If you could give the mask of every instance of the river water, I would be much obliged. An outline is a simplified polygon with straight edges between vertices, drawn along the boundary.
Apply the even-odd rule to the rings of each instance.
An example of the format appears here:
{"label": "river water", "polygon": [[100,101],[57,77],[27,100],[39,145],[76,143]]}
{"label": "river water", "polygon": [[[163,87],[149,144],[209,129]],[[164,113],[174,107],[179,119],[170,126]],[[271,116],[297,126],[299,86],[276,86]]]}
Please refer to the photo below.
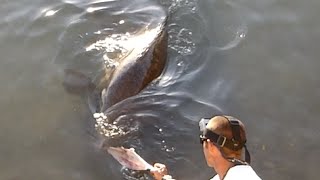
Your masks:
{"label": "river water", "polygon": [[[134,119],[139,125],[140,135],[128,142],[145,158],[151,163],[160,162],[167,164],[171,174],[178,179],[207,179],[215,173],[206,166],[198,139],[197,119],[221,112],[237,117],[245,123],[248,133],[248,144],[252,157],[252,166],[263,179],[317,179],[320,126],[319,116],[320,94],[318,48],[320,25],[318,20],[320,4],[319,0],[257,0],[159,0],[158,3],[166,9],[169,15],[168,30],[169,34],[168,61],[164,73],[140,94],[119,104],[116,109],[125,118]],[[74,0],[20,0],[16,1],[1,0],[0,13],[0,83],[0,111],[1,115],[0,128],[0,180],[8,180],[61,179],[59,180],[118,179],[124,178],[119,164],[98,148],[99,141],[96,137],[88,104],[83,97],[66,92],[62,85],[63,79],[63,64],[68,61],[69,55],[62,54],[70,49],[82,51],[85,42],[75,37],[85,37],[88,42],[92,33],[106,28],[106,22],[120,22],[117,16],[109,15],[114,9],[143,8],[153,3],[145,0],[128,1],[98,0],[94,1]],[[94,55],[79,59],[78,66],[86,66],[85,62],[95,59]],[[96,14],[93,7],[101,8]],[[129,14],[121,19],[132,18]]]}

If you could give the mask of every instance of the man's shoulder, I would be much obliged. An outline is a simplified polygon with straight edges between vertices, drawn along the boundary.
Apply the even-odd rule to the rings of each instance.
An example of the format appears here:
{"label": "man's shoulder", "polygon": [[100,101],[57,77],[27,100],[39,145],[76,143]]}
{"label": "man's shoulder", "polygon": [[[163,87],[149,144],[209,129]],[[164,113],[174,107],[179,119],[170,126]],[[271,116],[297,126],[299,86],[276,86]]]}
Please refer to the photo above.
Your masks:
{"label": "man's shoulder", "polygon": [[216,175],[209,180],[220,180],[218,174]]}
{"label": "man's shoulder", "polygon": [[[225,176],[224,180],[236,180],[240,179],[255,180],[261,180],[261,179],[252,168],[251,166],[247,165],[238,165],[229,169],[226,176]],[[209,180],[220,180],[218,174]]]}
{"label": "man's shoulder", "polygon": [[238,165],[229,169],[229,170],[225,178],[225,180],[240,179],[245,178],[243,179],[257,180],[261,180],[261,179],[252,168],[251,166],[247,165]]}

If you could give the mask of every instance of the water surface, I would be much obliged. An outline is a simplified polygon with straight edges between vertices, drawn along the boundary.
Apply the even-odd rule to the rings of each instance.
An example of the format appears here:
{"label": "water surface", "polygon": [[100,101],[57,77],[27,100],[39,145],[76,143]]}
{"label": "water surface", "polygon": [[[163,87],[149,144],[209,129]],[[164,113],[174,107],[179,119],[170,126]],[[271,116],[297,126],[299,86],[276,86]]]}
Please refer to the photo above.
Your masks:
{"label": "water surface", "polygon": [[[320,98],[318,48],[320,25],[318,21],[320,2],[316,0],[294,1],[261,0],[257,1],[247,0],[236,1],[230,0],[158,0],[169,13],[169,54],[167,66],[162,76],[139,95],[117,105],[116,111],[125,119],[136,119],[127,123],[138,128],[138,135],[129,140],[139,153],[150,162],[162,162],[168,165],[171,173],[178,179],[207,179],[215,173],[206,166],[198,140],[197,122],[199,118],[221,112],[236,116],[246,124],[248,131],[248,143],[253,159],[252,166],[263,179],[318,179],[317,159],[320,147],[317,142],[320,136],[318,116],[319,117]],[[6,180],[17,179],[122,179],[121,168],[114,160],[98,149],[99,140],[94,134],[94,124],[85,98],[67,93],[63,87],[63,68],[70,63],[80,69],[85,69],[93,78],[96,66],[87,66],[89,62],[102,63],[101,54],[82,54],[84,48],[102,38],[104,34],[93,34],[109,27],[111,22],[116,26],[122,24],[122,20],[131,19],[133,23],[141,22],[141,18],[151,16],[136,16],[122,15],[117,13],[131,9],[141,10],[148,5],[155,5],[150,1],[88,1],[74,0],[56,1],[20,0],[18,1],[2,1],[0,9],[0,83],[2,81],[0,103],[1,120],[0,129],[0,179]],[[134,10],[132,14],[140,14]]]}

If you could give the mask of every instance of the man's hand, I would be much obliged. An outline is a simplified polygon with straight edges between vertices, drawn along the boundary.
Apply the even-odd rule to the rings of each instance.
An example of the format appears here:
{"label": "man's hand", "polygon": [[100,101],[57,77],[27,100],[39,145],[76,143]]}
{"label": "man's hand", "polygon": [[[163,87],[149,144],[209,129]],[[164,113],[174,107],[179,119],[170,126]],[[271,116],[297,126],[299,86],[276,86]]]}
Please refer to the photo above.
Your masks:
{"label": "man's hand", "polygon": [[155,179],[156,180],[174,180],[169,174],[168,176],[168,172],[166,166],[164,164],[156,163],[155,162],[154,166],[156,170],[155,171],[151,171],[151,173]]}

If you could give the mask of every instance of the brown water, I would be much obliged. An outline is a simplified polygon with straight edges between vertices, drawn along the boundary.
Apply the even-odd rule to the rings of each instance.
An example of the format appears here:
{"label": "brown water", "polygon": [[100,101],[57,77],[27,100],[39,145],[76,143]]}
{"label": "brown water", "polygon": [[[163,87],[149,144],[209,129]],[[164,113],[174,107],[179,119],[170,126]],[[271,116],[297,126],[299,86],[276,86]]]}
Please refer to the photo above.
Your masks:
{"label": "brown water", "polygon": [[[160,4],[169,11],[169,55],[167,67],[162,77],[156,81],[138,96],[131,98],[115,107],[114,111],[121,114],[123,119],[134,119],[127,124],[138,128],[138,135],[128,139],[128,144],[136,148],[138,152],[150,162],[162,162],[168,165],[171,173],[179,179],[207,179],[214,174],[206,165],[198,141],[197,120],[202,117],[207,117],[217,112],[222,112],[236,116],[246,124],[248,131],[248,143],[253,159],[252,166],[263,179],[318,179],[317,164],[319,148],[318,141],[320,136],[319,125],[320,90],[318,70],[320,66],[318,48],[320,25],[318,20],[320,1],[314,0],[301,1],[251,0],[234,1],[230,0],[159,0]],[[141,4],[152,2],[138,0],[128,4],[118,1],[82,1],[78,0],[52,1],[22,0],[16,1],[2,0],[0,8],[0,83],[0,111],[2,116],[0,123],[0,180],[21,179],[25,180],[44,179],[123,179],[119,164],[98,149],[99,140],[95,135],[92,118],[85,98],[69,94],[63,89],[63,64],[69,60],[69,54],[61,54],[64,50],[69,48],[76,52],[82,52],[84,40],[77,43],[75,36],[84,35],[90,42],[90,34],[105,28],[104,20],[120,22],[109,13],[127,7],[142,9]],[[87,11],[88,7],[101,7],[106,9],[93,14]],[[96,56],[80,56],[80,60],[96,61]],[[85,61],[79,61],[78,66],[86,66]],[[77,58],[76,54],[70,58]]]}

